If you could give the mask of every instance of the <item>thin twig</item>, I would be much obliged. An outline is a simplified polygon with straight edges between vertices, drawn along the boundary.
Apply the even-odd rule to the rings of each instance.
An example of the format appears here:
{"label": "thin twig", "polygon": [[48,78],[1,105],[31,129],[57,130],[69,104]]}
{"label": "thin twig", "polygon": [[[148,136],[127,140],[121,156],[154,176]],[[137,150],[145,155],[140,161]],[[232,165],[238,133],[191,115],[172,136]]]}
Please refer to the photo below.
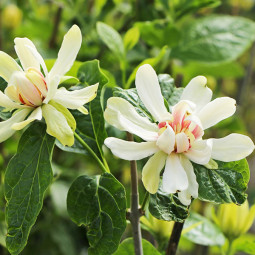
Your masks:
{"label": "thin twig", "polygon": [[[140,217],[139,202],[138,181],[137,168],[136,161],[130,161],[131,172],[131,205],[130,220],[132,227],[134,243],[135,255],[143,255],[142,243],[142,239],[140,223]],[[129,141],[133,141],[133,135],[127,132],[127,140]]]}
{"label": "thin twig", "polygon": [[179,242],[181,235],[182,230],[184,225],[184,221],[183,223],[175,222],[174,225],[171,236],[169,240],[168,246],[167,248],[166,255],[175,255],[176,253]]}

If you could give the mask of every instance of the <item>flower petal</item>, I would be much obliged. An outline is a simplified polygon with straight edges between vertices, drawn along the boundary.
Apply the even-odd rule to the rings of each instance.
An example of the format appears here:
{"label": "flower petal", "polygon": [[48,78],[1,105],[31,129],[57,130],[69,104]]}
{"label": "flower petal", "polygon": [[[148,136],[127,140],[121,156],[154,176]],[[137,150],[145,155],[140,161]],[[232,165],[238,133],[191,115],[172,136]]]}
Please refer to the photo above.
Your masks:
{"label": "flower petal", "polygon": [[13,124],[11,128],[15,130],[20,130],[22,129],[30,123],[34,121],[35,120],[41,120],[42,118],[42,112],[41,107],[37,107],[29,116],[26,120]]}
{"label": "flower petal", "polygon": [[13,73],[13,72],[18,71],[22,71],[21,67],[17,64],[15,60],[7,54],[1,51],[0,52],[0,64],[1,62],[0,69],[0,76],[7,82],[9,82],[10,79]]}
{"label": "flower petal", "polygon": [[158,149],[155,144],[155,142],[145,142],[139,143],[126,141],[112,137],[108,137],[110,138],[105,139],[104,144],[110,149],[114,155],[120,158],[127,160],[139,160],[149,156],[153,154],[158,151]]}
{"label": "flower petal", "polygon": [[178,156],[174,153],[172,153],[167,157],[165,169],[163,175],[163,188],[162,190],[167,193],[174,193],[185,190],[188,188],[188,180],[187,175],[180,161]]}
{"label": "flower petal", "polygon": [[29,108],[28,106],[22,105],[18,103],[14,102],[6,95],[1,91],[0,92],[0,106],[6,108],[6,109],[11,110],[21,108]]}
{"label": "flower petal", "polygon": [[189,148],[189,140],[186,134],[182,132],[177,134],[176,133],[175,139],[176,143],[177,153],[181,153],[187,151]]}
{"label": "flower petal", "polygon": [[49,73],[49,77],[53,77],[56,75],[62,76],[67,72],[69,71],[73,64],[75,60],[79,50],[81,46],[82,38],[81,32],[78,26],[77,25],[73,25],[64,37],[61,47],[58,54],[58,57],[52,68]]}
{"label": "flower petal", "polygon": [[44,104],[42,107],[42,114],[45,120],[47,125],[47,128],[46,132],[50,135],[56,137],[65,147],[65,145],[72,146],[74,143],[74,134],[67,121],[63,114],[55,109],[54,107],[48,104]]}
{"label": "flower petal", "polygon": [[161,122],[168,119],[171,119],[171,114],[167,112],[166,108],[164,104],[164,100],[161,92],[158,80],[156,73],[152,67],[148,64],[147,64],[140,67],[139,68],[136,74],[136,78],[135,82],[138,94],[140,98],[144,104],[147,109],[157,121]]}
{"label": "flower petal", "polygon": [[225,162],[240,160],[246,157],[252,153],[254,149],[254,144],[251,139],[247,136],[233,133],[223,138],[217,139],[208,139],[213,142],[212,143],[212,158],[218,160]]}
{"label": "flower petal", "polygon": [[198,116],[200,119],[204,130],[216,124],[222,120],[227,118],[231,116],[235,113],[236,109],[236,102],[234,99],[227,97],[222,97],[214,100],[209,103],[202,108],[200,112],[198,112]]}
{"label": "flower petal", "polygon": [[157,140],[156,144],[159,148],[161,150],[168,154],[169,154],[174,150],[175,140],[175,133],[172,128],[168,125],[167,124],[165,131],[161,134]]}
{"label": "flower petal", "polygon": [[142,172],[142,181],[144,185],[145,188],[149,193],[154,194],[157,192],[159,184],[160,178],[160,173],[163,168],[164,167],[167,156],[164,152],[160,151],[158,151],[150,158],[144,166]]}
{"label": "flower petal", "polygon": [[149,141],[155,141],[158,136],[158,128],[156,124],[152,123],[146,118],[141,116],[137,113],[135,109],[129,102],[124,99],[116,97],[113,97],[107,100],[107,107],[105,111],[104,116],[107,122],[117,128],[123,131],[127,131],[140,137],[144,140]]}
{"label": "flower petal", "polygon": [[60,77],[58,76],[54,76],[56,77],[51,78],[48,85],[48,90],[47,95],[43,102],[43,103],[47,104],[55,95],[57,91],[58,86],[60,81]]}
{"label": "flower petal", "polygon": [[37,69],[38,70],[40,70],[40,64],[36,58],[27,47],[27,45],[28,45],[35,50],[36,50],[36,48],[32,41],[27,38],[15,38],[14,42],[15,44],[15,46],[14,47],[20,61],[24,70],[29,69],[27,68],[33,67]]}
{"label": "flower petal", "polygon": [[207,104],[211,101],[212,95],[212,91],[206,85],[207,81],[206,77],[202,76],[197,76],[191,80],[185,88],[181,96],[180,100],[188,100],[196,104],[196,110],[195,108],[196,113],[198,111]]}
{"label": "flower petal", "polygon": [[12,125],[16,123],[24,120],[31,110],[29,109],[24,109],[17,111],[13,114],[11,118],[5,121],[0,122],[0,142],[2,142],[6,140],[13,135],[16,131],[17,130],[11,129]]}
{"label": "flower petal", "polygon": [[85,88],[77,90],[72,91],[68,91],[63,87],[57,90],[55,95],[52,99],[65,107],[71,109],[77,109],[81,107],[92,100],[96,97],[97,90],[98,88],[98,84],[94,84],[96,85],[89,86]]}
{"label": "flower petal", "polygon": [[185,156],[181,155],[180,158],[181,163],[183,167],[186,172],[188,179],[189,184],[187,189],[178,193],[178,196],[181,202],[185,205],[189,205],[191,202],[191,197],[196,198],[198,197],[198,184],[196,180],[196,176],[194,172],[194,169],[191,163]]}
{"label": "flower petal", "polygon": [[190,149],[186,152],[184,152],[184,155],[192,161],[198,164],[202,164],[203,165],[208,163],[211,157],[212,151],[212,142],[209,140],[197,140],[195,141],[194,141]]}

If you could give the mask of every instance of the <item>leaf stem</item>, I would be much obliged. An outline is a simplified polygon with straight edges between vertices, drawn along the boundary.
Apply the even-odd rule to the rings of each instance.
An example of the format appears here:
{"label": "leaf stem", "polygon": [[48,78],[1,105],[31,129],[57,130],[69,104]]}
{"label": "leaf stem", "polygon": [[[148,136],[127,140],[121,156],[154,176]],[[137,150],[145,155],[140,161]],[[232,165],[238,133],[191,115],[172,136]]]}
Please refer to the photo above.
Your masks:
{"label": "leaf stem", "polygon": [[76,133],[74,133],[74,135],[78,142],[91,154],[98,163],[103,171],[104,172],[110,172],[98,157],[85,141]]}
{"label": "leaf stem", "polygon": [[141,210],[142,211],[146,210],[145,209],[146,204],[150,194],[149,193],[147,190],[146,192],[142,203]]}
{"label": "leaf stem", "polygon": [[175,222],[174,225],[171,236],[169,240],[168,246],[167,248],[166,255],[175,255],[176,253],[179,242],[181,235],[182,230],[184,225],[184,222],[180,223],[181,222]]}
{"label": "leaf stem", "polygon": [[[142,243],[142,239],[140,223],[140,217],[139,202],[138,181],[137,168],[136,161],[130,161],[131,172],[131,205],[130,220],[132,227],[134,243],[135,255],[143,255]],[[133,141],[133,135],[127,132],[127,140],[129,141]]]}

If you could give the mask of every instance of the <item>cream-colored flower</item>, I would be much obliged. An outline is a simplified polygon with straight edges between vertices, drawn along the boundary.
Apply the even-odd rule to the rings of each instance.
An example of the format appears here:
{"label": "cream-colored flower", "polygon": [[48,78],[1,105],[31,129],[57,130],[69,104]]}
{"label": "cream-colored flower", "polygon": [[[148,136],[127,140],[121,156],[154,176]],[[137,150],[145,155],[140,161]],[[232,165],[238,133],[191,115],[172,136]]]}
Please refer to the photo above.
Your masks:
{"label": "cream-colored flower", "polygon": [[32,42],[27,38],[15,38],[15,49],[21,63],[22,68],[18,65],[14,59],[4,52],[0,51],[0,75],[8,84],[4,92],[0,92],[0,106],[5,108],[5,111],[13,111],[12,117],[5,121],[0,122],[0,142],[4,141],[14,134],[15,130],[20,130],[30,123],[35,120],[41,120],[44,116],[47,126],[47,133],[55,137],[64,145],[72,146],[74,142],[74,132],[76,124],[74,118],[66,108],[71,109],[77,109],[86,113],[86,109],[82,106],[95,98],[98,84],[78,90],[72,91],[68,91],[64,88],[58,88],[58,86],[65,78],[64,74],[70,69],[73,64],[81,46],[82,37],[81,32],[78,26],[74,25],[67,33],[64,37],[57,59],[51,70],[48,72],[44,61]]}
{"label": "cream-colored flower", "polygon": [[191,197],[198,198],[198,185],[193,167],[190,161],[203,165],[208,164],[211,158],[226,162],[239,160],[249,155],[254,149],[254,145],[249,137],[239,134],[231,134],[226,137],[219,139],[211,139],[203,140],[204,130],[214,125],[220,121],[233,115],[236,109],[236,103],[234,99],[227,97],[218,98],[212,101],[212,91],[206,85],[206,78],[202,76],[198,76],[191,80],[184,90],[180,100],[177,104],[173,106],[170,113],[166,109],[156,73],[150,65],[146,64],[139,68],[136,75],[136,86],[138,94],[144,105],[151,114],[154,119],[154,124],[148,118],[140,116],[129,102],[121,98],[115,97],[110,98],[107,103],[107,107],[104,115],[107,122],[119,129],[125,131],[132,133],[142,138],[145,142],[138,143],[125,141],[112,137],[105,139],[105,145],[110,148],[113,154],[125,160],[139,160],[148,156],[152,156],[145,165],[142,172],[142,180],[145,187],[152,194],[158,191],[161,170],[165,167],[163,174],[163,190],[167,193],[173,193],[178,192],[179,199],[185,205],[189,205],[191,201]]}

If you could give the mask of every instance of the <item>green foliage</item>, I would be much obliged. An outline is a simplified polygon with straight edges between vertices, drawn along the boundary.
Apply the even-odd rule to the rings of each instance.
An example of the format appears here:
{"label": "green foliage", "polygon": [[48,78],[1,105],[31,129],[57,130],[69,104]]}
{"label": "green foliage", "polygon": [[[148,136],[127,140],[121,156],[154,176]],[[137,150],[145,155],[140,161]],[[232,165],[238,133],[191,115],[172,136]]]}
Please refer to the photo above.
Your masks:
{"label": "green foliage", "polygon": [[12,158],[8,165],[5,176],[5,195],[7,203],[6,212],[6,220],[8,229],[8,233],[6,239],[6,244],[9,251],[12,255],[18,254],[22,251],[26,244],[31,228],[34,224],[39,213],[42,207],[44,195],[45,192],[52,180],[51,158],[55,140],[54,138],[46,134],[46,128],[45,124],[39,123],[35,123],[27,129],[20,140],[16,155]]}
{"label": "green foliage", "polygon": [[132,49],[138,42],[139,41],[140,33],[139,29],[136,27],[132,27],[134,28],[129,29],[126,33],[124,37],[124,47],[126,51],[128,51]]}
{"label": "green foliage", "polygon": [[225,242],[225,237],[217,226],[205,217],[202,216],[196,213],[192,212],[189,216],[187,220],[185,221],[184,228],[188,228],[195,224],[199,224],[197,226],[191,229],[191,230],[184,234],[184,237],[191,241],[191,242],[202,245],[211,246],[217,246],[215,245],[222,246]]}
{"label": "green foliage", "polygon": [[233,250],[236,251],[245,252],[245,253],[253,255],[255,250],[255,235],[249,234],[245,234],[238,238],[239,239],[234,240],[233,246]]}
{"label": "green foliage", "polygon": [[204,166],[193,163],[194,170],[196,175],[199,186],[199,199],[206,201],[218,203],[231,203],[242,204],[245,200],[247,196],[245,193],[250,176],[248,163],[245,158],[243,160],[225,163],[226,162],[217,161],[218,165],[218,169],[208,169]]}
{"label": "green foliage", "polygon": [[[113,255],[131,255],[135,254],[134,251],[134,243],[133,238],[127,238],[121,243],[118,249]],[[160,255],[160,254],[157,250],[151,243],[144,239],[142,239],[143,253],[146,255]]]}
{"label": "green foliage", "polygon": [[160,220],[170,221],[183,222],[188,216],[188,207],[183,205],[179,200],[176,195],[177,194],[167,194],[162,191],[161,186],[157,192],[158,193],[152,194],[150,195],[149,208],[150,213],[156,218]]}
{"label": "green foliage", "polygon": [[181,59],[185,61],[190,60],[211,63],[232,61],[238,58],[251,44],[254,40],[255,29],[255,25],[253,21],[241,17],[223,16],[217,16],[216,15],[195,20],[191,25],[184,29],[184,33],[179,45],[172,50],[171,57]]}
{"label": "green foliage", "polygon": [[73,221],[78,225],[85,225],[87,228],[87,236],[90,245],[89,252],[90,255],[105,255],[112,254],[117,249],[122,235],[126,227],[126,197],[124,188],[110,173],[105,173],[100,176],[80,176],[74,181],[68,193],[67,202],[68,213]]}

